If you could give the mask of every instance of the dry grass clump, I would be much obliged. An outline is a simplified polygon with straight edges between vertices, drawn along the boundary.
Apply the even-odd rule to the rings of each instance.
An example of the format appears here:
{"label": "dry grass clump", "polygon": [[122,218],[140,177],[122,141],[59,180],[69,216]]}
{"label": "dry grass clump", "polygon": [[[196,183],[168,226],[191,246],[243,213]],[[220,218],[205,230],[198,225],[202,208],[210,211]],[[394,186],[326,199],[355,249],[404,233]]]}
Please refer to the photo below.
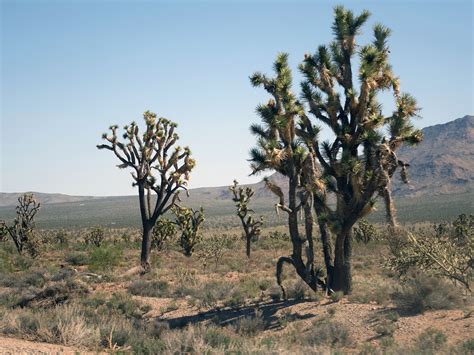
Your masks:
{"label": "dry grass clump", "polygon": [[0,331],[1,333],[35,341],[40,341],[79,347],[93,347],[98,343],[99,337],[99,330],[87,322],[83,312],[77,305],[61,305],[49,310],[39,310],[35,311],[26,308],[20,309],[15,309],[7,313],[0,322]]}
{"label": "dry grass clump", "polygon": [[405,281],[399,291],[392,293],[392,301],[403,311],[412,314],[416,314],[423,313],[428,310],[454,309],[463,307],[462,295],[459,290],[441,279],[419,274]]}

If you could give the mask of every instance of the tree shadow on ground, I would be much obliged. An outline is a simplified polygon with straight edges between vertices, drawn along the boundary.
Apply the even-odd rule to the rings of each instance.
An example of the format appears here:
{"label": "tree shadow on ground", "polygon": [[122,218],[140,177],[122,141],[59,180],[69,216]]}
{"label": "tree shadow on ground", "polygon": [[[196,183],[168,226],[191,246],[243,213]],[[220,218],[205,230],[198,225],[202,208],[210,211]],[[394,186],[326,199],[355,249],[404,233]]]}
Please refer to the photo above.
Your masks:
{"label": "tree shadow on ground", "polygon": [[[171,329],[184,327],[190,324],[197,324],[210,321],[219,326],[225,326],[234,324],[240,320],[247,317],[251,318],[259,314],[265,325],[265,329],[274,329],[280,327],[279,319],[276,313],[280,310],[290,307],[294,305],[309,302],[308,300],[287,300],[285,301],[278,301],[262,302],[244,306],[231,308],[214,309],[192,315],[173,318],[157,318],[158,321],[162,321],[167,323]],[[288,313],[284,316],[289,319],[307,319],[315,316],[311,314],[303,315],[296,313]]]}

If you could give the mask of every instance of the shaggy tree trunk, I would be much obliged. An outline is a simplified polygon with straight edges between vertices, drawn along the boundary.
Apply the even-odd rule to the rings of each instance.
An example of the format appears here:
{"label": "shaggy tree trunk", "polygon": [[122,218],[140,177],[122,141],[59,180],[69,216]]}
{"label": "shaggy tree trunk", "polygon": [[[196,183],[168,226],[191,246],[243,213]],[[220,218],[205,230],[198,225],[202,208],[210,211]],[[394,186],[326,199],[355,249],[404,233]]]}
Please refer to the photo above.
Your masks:
{"label": "shaggy tree trunk", "polygon": [[151,236],[152,226],[147,222],[143,227],[143,232],[141,250],[141,265],[145,271],[147,271],[151,270],[150,258],[151,252],[151,244],[152,240]]}
{"label": "shaggy tree trunk", "polygon": [[351,293],[352,283],[351,268],[352,246],[352,236],[350,231],[343,231],[337,235],[334,258],[334,264],[331,281],[331,289],[335,291],[341,291],[346,295]]}
{"label": "shaggy tree trunk", "polygon": [[251,252],[251,236],[248,236],[247,234],[246,239],[246,254],[248,258],[250,258]]}

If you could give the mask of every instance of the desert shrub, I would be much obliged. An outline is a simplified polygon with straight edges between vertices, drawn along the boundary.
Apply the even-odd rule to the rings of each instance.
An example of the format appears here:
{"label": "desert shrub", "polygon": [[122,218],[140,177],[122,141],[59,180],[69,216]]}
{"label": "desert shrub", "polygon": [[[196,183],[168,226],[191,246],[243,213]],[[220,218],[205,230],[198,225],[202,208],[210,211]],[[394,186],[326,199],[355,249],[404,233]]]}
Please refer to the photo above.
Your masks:
{"label": "desert shrub", "polygon": [[43,287],[47,279],[46,270],[33,270],[25,273],[0,273],[0,286],[4,287],[17,288],[24,288],[32,286],[35,287]]}
{"label": "desert shrub", "polygon": [[198,300],[198,305],[202,307],[215,307],[219,301],[224,301],[230,293],[233,287],[233,286],[229,284],[216,281],[212,281],[202,285],[202,286],[192,290],[191,294],[194,298]]}
{"label": "desert shrub", "polygon": [[330,297],[333,302],[339,302],[344,296],[343,292],[339,291],[331,293]]}
{"label": "desert shrub", "polygon": [[389,239],[390,257],[386,260],[388,267],[397,272],[402,276],[406,275],[410,269],[414,267],[429,274],[440,277],[444,277],[462,285],[469,291],[473,276],[474,234],[474,215],[461,215],[450,224],[444,223],[433,225],[432,230],[421,229],[415,233],[399,230],[393,230],[392,235]]}
{"label": "desert shrub", "polygon": [[398,327],[395,322],[394,322],[387,319],[383,320],[377,324],[374,328],[375,332],[381,336],[393,336],[393,335]]}
{"label": "desert shrub", "polygon": [[461,294],[454,286],[449,284],[444,281],[434,277],[427,276],[422,274],[419,274],[404,281],[400,290],[393,293],[392,296],[393,302],[402,310],[406,312],[415,314],[422,313],[428,310],[451,309],[458,308],[463,305]]}
{"label": "desert shrub", "polygon": [[361,219],[357,224],[357,226],[353,228],[353,236],[355,241],[359,243],[367,244],[372,241],[379,240],[379,235],[374,225],[369,222],[365,219]]}
{"label": "desert shrub", "polygon": [[23,307],[38,308],[36,307],[46,308],[50,308],[67,302],[73,299],[82,297],[89,292],[87,286],[78,280],[70,279],[49,283],[41,289],[29,289],[22,293],[19,298],[16,306]]}
{"label": "desert shrub", "polygon": [[88,266],[91,271],[101,271],[110,270],[111,267],[117,266],[120,262],[122,258],[123,253],[122,249],[118,246],[110,246],[101,248],[99,247],[94,247],[90,253],[90,256]]}
{"label": "desert shrub", "polygon": [[263,317],[261,312],[256,309],[253,315],[245,316],[238,319],[234,325],[236,332],[242,335],[249,336],[254,336],[265,329],[266,323]]}
{"label": "desert shrub", "polygon": [[88,245],[92,245],[98,248],[101,247],[105,239],[105,232],[103,228],[99,226],[93,228],[85,235],[84,242]]}
{"label": "desert shrub", "polygon": [[413,348],[414,353],[421,354],[433,354],[441,352],[444,347],[446,343],[447,339],[446,335],[442,332],[435,329],[429,328],[419,335],[414,345],[414,350]]}
{"label": "desert shrub", "polygon": [[70,252],[68,253],[67,253],[64,259],[68,264],[76,266],[80,266],[85,265],[87,264],[89,259],[86,253],[82,252]]}
{"label": "desert shrub", "polygon": [[227,333],[224,329],[215,327],[209,327],[204,331],[203,337],[204,343],[208,345],[213,348],[227,349],[232,342],[232,338]]}
{"label": "desert shrub", "polygon": [[323,345],[334,347],[339,346],[344,346],[348,345],[350,341],[349,332],[347,328],[343,324],[333,321],[327,319],[317,320],[318,321],[313,322],[309,330],[305,332],[303,340],[305,344],[312,346],[316,346]]}
{"label": "desert shrub", "polygon": [[290,284],[286,289],[287,297],[291,299],[299,300],[303,300],[305,297],[307,292],[306,291],[307,289],[305,283],[301,280],[296,280]]}
{"label": "desert shrub", "polygon": [[148,297],[167,297],[169,294],[169,286],[167,282],[163,281],[153,281],[137,280],[128,286],[128,291],[133,295],[143,296]]}
{"label": "desert shrub", "polygon": [[141,319],[145,313],[146,313],[150,310],[150,306],[144,305],[125,294],[119,293],[114,293],[112,297],[105,302],[105,307],[114,314],[122,315],[127,318],[134,319]]}
{"label": "desert shrub", "polygon": [[209,237],[201,241],[200,245],[200,249],[198,255],[199,259],[203,262],[203,266],[205,267],[211,263],[215,264],[214,265],[214,270],[216,270],[226,250],[229,246],[230,242],[226,234],[220,235],[213,234]]}
{"label": "desert shrub", "polygon": [[98,329],[88,322],[81,309],[76,305],[63,305],[47,310],[42,310],[34,311],[30,309],[19,309],[13,310],[0,320],[0,331],[4,334],[10,335],[35,341],[41,341],[60,344],[70,346],[92,347],[98,344],[99,340],[99,334]]}
{"label": "desert shrub", "polygon": [[176,224],[170,220],[165,218],[159,218],[156,223],[152,230],[152,248],[157,249],[155,250],[162,251],[165,241],[169,240],[175,237],[177,232]]}

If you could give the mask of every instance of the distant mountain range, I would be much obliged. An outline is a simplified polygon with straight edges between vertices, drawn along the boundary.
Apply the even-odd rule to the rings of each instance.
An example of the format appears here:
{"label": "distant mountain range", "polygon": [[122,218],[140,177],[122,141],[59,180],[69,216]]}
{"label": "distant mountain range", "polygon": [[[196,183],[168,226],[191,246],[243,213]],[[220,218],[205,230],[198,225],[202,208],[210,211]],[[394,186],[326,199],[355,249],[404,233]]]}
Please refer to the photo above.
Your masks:
{"label": "distant mountain range", "polygon": [[[399,158],[410,164],[409,173],[410,181],[408,185],[401,183],[399,177],[394,178],[394,196],[399,209],[401,219],[408,221],[437,220],[454,216],[461,212],[470,213],[474,212],[474,205],[470,199],[474,198],[474,116],[466,116],[447,123],[423,128],[424,141],[416,147],[402,147],[398,153]],[[72,196],[60,194],[34,193],[36,197],[44,206],[38,217],[39,224],[46,227],[69,226],[107,225],[126,226],[139,224],[138,200],[136,196],[99,197],[85,196]],[[182,196],[183,204],[194,207],[203,206],[209,215],[208,223],[213,224],[212,219],[216,218],[234,223],[234,207],[228,186],[190,189],[190,197]],[[275,223],[282,223],[274,215],[275,198],[265,187],[263,181],[249,186],[255,189],[254,210],[265,215]],[[0,193],[0,218],[12,218],[19,193]],[[275,174],[271,178],[283,187],[287,183],[285,177]],[[383,212],[381,208],[375,215],[382,219]],[[427,216],[426,211],[435,209],[438,211],[431,211]]]}

